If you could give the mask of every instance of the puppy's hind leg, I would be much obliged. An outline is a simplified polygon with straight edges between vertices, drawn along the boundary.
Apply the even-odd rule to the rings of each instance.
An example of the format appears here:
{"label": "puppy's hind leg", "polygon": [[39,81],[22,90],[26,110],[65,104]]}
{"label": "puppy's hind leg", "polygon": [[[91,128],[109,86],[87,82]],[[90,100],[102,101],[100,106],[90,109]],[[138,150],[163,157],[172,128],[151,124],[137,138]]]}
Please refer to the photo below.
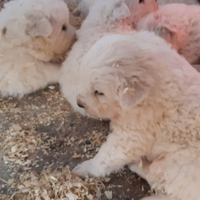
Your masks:
{"label": "puppy's hind leg", "polygon": [[189,148],[181,149],[178,151],[166,154],[154,160],[149,167],[149,171],[147,176],[147,180],[153,189],[154,187],[158,191],[164,191],[167,196],[174,199],[184,200],[189,199],[195,200],[200,199],[199,189],[200,183],[200,175],[199,171],[200,161],[199,152],[195,149],[187,147]]}

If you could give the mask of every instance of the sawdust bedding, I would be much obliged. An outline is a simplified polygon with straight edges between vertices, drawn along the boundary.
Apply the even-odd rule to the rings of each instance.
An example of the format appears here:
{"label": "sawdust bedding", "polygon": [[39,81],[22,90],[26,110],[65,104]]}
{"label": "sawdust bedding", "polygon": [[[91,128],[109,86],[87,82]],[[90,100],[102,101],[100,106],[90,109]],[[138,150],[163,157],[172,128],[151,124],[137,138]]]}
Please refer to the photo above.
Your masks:
{"label": "sawdust bedding", "polygon": [[[146,182],[134,174],[125,169],[119,173],[103,179],[87,177],[80,178],[72,174],[70,170],[79,163],[94,156],[103,142],[105,141],[106,133],[108,133],[108,123],[84,118],[75,113],[70,107],[59,91],[58,85],[53,85],[43,90],[27,96],[21,99],[9,98],[4,99],[0,98],[0,199],[4,200],[89,200],[105,199],[121,200],[125,199],[129,200],[134,199],[136,200],[151,193]],[[70,15],[71,24],[77,28],[81,26],[81,20]],[[76,7],[77,3],[69,3],[70,12]],[[4,1],[0,1],[0,9],[2,8]]]}

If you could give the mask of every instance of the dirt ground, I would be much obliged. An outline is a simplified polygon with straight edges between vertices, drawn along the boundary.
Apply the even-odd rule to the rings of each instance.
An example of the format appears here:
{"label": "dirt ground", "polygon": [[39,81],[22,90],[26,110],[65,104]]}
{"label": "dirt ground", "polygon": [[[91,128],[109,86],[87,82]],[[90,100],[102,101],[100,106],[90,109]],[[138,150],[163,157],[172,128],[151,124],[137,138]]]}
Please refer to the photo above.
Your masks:
{"label": "dirt ground", "polygon": [[[49,174],[61,171],[68,166],[72,169],[79,163],[95,155],[101,143],[105,140],[105,136],[109,133],[109,126],[108,122],[98,121],[82,117],[73,111],[68,104],[59,91],[59,86],[55,85],[27,96],[21,99],[11,98],[0,98],[0,200],[16,199],[17,200],[40,199],[35,197],[29,198],[25,198],[19,197],[15,194],[20,192],[28,183],[24,181],[25,177],[33,173],[39,179],[38,183],[42,181],[42,177],[46,169],[50,170]],[[135,174],[131,172],[126,168],[120,172],[113,174],[106,179],[97,179],[104,185],[101,189],[102,196],[97,198],[104,200],[108,199],[119,200],[137,200],[142,197],[147,196],[150,192],[148,184]],[[78,28],[81,22],[79,18],[75,18],[71,16],[70,19],[72,24]],[[70,12],[77,5],[73,3],[69,4]],[[24,194],[29,191],[22,190]],[[50,198],[57,200],[63,198]],[[41,200],[47,200],[44,196]],[[84,197],[78,199],[90,199]],[[75,198],[64,198],[67,199],[77,199]]]}

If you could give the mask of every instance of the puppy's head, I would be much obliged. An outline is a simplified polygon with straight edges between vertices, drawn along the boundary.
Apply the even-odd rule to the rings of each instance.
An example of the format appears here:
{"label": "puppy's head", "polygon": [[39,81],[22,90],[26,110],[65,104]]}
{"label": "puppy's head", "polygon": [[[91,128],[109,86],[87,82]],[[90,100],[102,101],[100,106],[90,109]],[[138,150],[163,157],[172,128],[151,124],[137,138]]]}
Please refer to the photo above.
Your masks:
{"label": "puppy's head", "polygon": [[67,7],[65,3],[61,0],[28,0],[30,1],[22,0],[17,0],[8,3],[3,10],[0,16],[3,20],[0,19],[0,26],[2,33],[2,39],[14,45],[23,47],[27,48],[27,51],[37,58],[44,61],[59,61],[63,60],[67,52],[70,48],[74,41],[75,35],[75,29],[70,25],[69,20],[69,12]]}
{"label": "puppy's head", "polygon": [[108,24],[117,21],[123,21],[129,17],[130,17],[131,14],[129,9],[125,3],[124,0],[108,0],[110,1],[102,0],[95,0],[93,4],[90,8],[90,11],[88,16],[87,19],[95,20],[99,22],[97,23],[106,23]]}
{"label": "puppy's head", "polygon": [[157,65],[153,63],[152,53],[159,43],[163,46],[167,46],[167,44],[159,38],[155,36],[158,41],[154,41],[154,38],[145,40],[145,37],[152,36],[149,32],[147,35],[139,36],[136,32],[136,36],[117,35],[105,36],[96,43],[85,56],[81,66],[82,71],[81,71],[83,80],[81,81],[82,85],[82,89],[79,90],[80,92],[77,97],[77,105],[82,108],[84,108],[90,117],[106,119],[113,119],[118,117],[124,113],[129,112],[135,107],[141,105],[149,96],[153,87],[158,74],[154,72]]}

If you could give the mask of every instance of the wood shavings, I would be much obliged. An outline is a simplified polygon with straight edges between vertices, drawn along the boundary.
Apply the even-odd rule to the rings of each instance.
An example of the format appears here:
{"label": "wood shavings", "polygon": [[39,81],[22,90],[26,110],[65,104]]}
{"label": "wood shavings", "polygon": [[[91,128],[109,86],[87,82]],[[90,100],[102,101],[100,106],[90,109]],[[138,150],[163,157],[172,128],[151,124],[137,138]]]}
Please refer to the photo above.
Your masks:
{"label": "wood shavings", "polygon": [[143,168],[143,163],[142,158],[139,163],[139,167],[142,168]]}
{"label": "wood shavings", "polygon": [[48,88],[52,90],[56,89],[55,88],[55,86],[49,86]]}
{"label": "wood shavings", "polygon": [[104,182],[109,182],[110,180],[110,178],[106,177],[104,178]]}
{"label": "wood shavings", "polygon": [[144,186],[142,184],[142,189],[141,189],[143,193],[144,189]]}
{"label": "wood shavings", "polygon": [[105,196],[106,194],[107,199],[110,199],[108,200],[112,199],[112,191],[105,191]]}
{"label": "wood shavings", "polygon": [[82,157],[80,154],[75,154],[72,156],[73,157],[71,158],[78,159]]}
{"label": "wood shavings", "polygon": [[112,66],[113,67],[119,67],[119,65],[118,61],[117,61],[113,63]]}
{"label": "wood shavings", "polygon": [[135,89],[133,88],[128,88],[128,87],[124,89],[123,94],[124,94],[128,92],[129,93],[134,93],[135,91]]}
{"label": "wood shavings", "polygon": [[21,174],[18,181],[11,184],[11,188],[12,187],[17,189],[16,193],[9,200],[18,200],[16,199],[25,200],[31,200],[35,199],[40,200],[47,199],[52,199],[59,200],[57,199],[76,200],[96,200],[100,199],[101,195],[101,190],[104,186],[98,179],[94,179],[90,178],[83,180],[78,177],[70,173],[69,167],[65,167],[60,171],[51,172],[51,168],[48,168],[42,171],[41,176],[31,171],[27,171]]}
{"label": "wood shavings", "polygon": [[10,129],[6,132],[4,136],[5,138],[1,146],[4,150],[4,151],[7,156],[4,156],[4,161],[11,162],[22,165],[28,165],[32,162],[28,159],[29,154],[34,152],[37,148],[39,148],[42,143],[42,141],[40,137],[36,134],[34,129],[31,129],[27,131],[22,129],[20,125],[18,124],[13,124]]}
{"label": "wood shavings", "polygon": [[84,146],[82,146],[84,154],[84,158],[85,157],[88,159],[92,158],[97,151],[98,153],[99,148],[106,140],[106,135],[100,132],[94,131],[91,133],[86,133],[85,138],[79,142],[84,144]]}

